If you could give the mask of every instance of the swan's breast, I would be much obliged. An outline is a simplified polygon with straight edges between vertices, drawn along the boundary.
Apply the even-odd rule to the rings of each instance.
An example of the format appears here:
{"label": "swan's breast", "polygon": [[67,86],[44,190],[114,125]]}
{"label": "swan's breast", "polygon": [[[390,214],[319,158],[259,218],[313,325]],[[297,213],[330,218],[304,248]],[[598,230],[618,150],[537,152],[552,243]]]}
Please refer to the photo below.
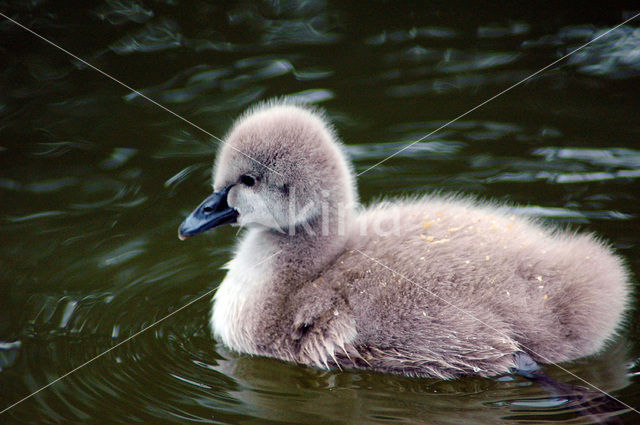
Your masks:
{"label": "swan's breast", "polygon": [[268,250],[261,250],[261,244],[255,245],[250,231],[246,238],[241,242],[236,256],[224,267],[229,271],[218,288],[214,297],[211,318],[210,322],[214,337],[233,350],[257,355],[254,336],[254,331],[259,323],[259,307],[263,298],[263,290],[271,274],[271,264],[267,260],[271,254]]}

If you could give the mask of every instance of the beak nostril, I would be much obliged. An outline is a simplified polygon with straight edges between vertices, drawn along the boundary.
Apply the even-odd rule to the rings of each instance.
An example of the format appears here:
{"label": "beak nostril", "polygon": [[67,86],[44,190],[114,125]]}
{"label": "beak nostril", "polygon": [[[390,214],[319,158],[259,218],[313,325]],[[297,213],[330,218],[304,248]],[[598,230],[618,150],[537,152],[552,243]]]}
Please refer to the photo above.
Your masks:
{"label": "beak nostril", "polygon": [[226,197],[231,186],[230,186],[221,191],[215,192],[209,196],[184,220],[179,229],[179,237],[183,238],[195,235],[224,224],[235,223],[239,213],[234,209],[229,207],[226,201]]}

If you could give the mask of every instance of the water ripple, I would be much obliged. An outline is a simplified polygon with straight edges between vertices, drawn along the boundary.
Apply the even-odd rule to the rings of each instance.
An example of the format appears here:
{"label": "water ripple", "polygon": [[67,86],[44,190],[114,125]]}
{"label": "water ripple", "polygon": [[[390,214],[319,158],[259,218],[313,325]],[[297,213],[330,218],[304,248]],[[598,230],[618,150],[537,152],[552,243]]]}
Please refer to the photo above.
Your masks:
{"label": "water ripple", "polygon": [[95,13],[100,19],[105,20],[115,25],[120,25],[127,22],[144,23],[154,16],[154,12],[151,10],[146,8],[141,4],[131,0],[107,0],[105,5],[98,8]]}
{"label": "water ripple", "polygon": [[525,35],[530,32],[531,26],[524,22],[513,22],[507,26],[497,25],[480,26],[477,30],[477,36],[480,38],[500,38]]}
{"label": "water ripple", "polygon": [[444,39],[452,38],[456,36],[457,32],[451,28],[443,27],[415,27],[409,30],[391,31],[385,31],[364,40],[365,43],[369,45],[380,45],[392,43],[400,43],[412,40],[424,38],[429,39],[429,38]]}
{"label": "water ripple", "polygon": [[[139,93],[153,97],[156,101],[164,103],[180,103],[188,101],[194,98],[202,93],[218,86],[221,78],[231,73],[231,69],[219,69],[211,68],[206,65],[197,65],[197,66],[182,70],[165,82],[155,86],[145,88],[138,90]],[[133,92],[124,96],[124,99],[129,102],[136,102],[144,105],[148,100],[142,98],[138,93]]]}
{"label": "water ripple", "polygon": [[456,154],[464,145],[463,143],[451,141],[442,141],[420,142],[411,145],[411,141],[406,142],[382,142],[367,144],[347,145],[346,149],[349,155],[353,158],[359,160],[384,159],[389,155],[397,152],[403,149],[403,151],[394,156],[405,157],[420,157],[429,156],[430,158],[439,157],[448,157]]}
{"label": "water ripple", "polygon": [[546,147],[534,150],[532,154],[542,156],[549,162],[561,160],[574,160],[591,164],[610,167],[629,167],[640,171],[640,151],[623,148],[606,148],[602,149],[584,148]]}
{"label": "water ripple", "polygon": [[568,64],[574,67],[581,73],[594,76],[600,76],[613,79],[621,79],[637,77],[640,73],[640,28],[624,25],[603,36],[602,35],[611,28],[603,28],[599,29],[591,25],[565,27],[555,34],[546,36],[534,41],[525,42],[522,47],[559,46],[565,46],[566,50],[559,53],[565,54],[583,44],[597,38],[594,42],[572,55],[568,60]]}
{"label": "water ripple", "polygon": [[44,218],[57,217],[66,215],[66,213],[62,211],[44,211],[40,212],[16,217],[7,217],[8,221],[14,223],[20,223],[28,221],[36,220]]}
{"label": "water ripple", "polygon": [[178,26],[173,20],[166,18],[162,18],[148,24],[144,28],[127,35],[109,46],[111,50],[118,54],[125,55],[136,53],[145,53],[162,51],[181,47],[183,38],[179,31]]}
{"label": "water ripple", "polygon": [[98,266],[101,267],[113,266],[121,264],[130,260],[146,252],[148,242],[146,238],[141,237],[136,239],[128,241],[122,245],[101,256],[98,260]]}
{"label": "water ripple", "polygon": [[464,74],[460,74],[449,77],[444,77],[429,79],[408,84],[402,84],[393,86],[387,89],[387,94],[392,97],[409,97],[420,96],[428,94],[442,94],[469,89],[477,89],[481,87],[496,86],[504,86],[516,83],[527,77],[529,73],[522,71],[502,71],[489,74],[470,73]]}
{"label": "water ripple", "polygon": [[4,371],[4,370],[13,366],[20,352],[23,343],[20,340],[8,342],[9,341],[0,341],[0,372]]}
{"label": "water ripple", "polygon": [[38,143],[38,150],[33,154],[35,155],[49,157],[55,157],[63,155],[71,151],[76,150],[85,150],[90,149],[94,147],[94,145],[88,142],[70,141],[61,141],[59,142],[46,142]]}
{"label": "water ripple", "polygon": [[135,155],[138,150],[134,148],[118,147],[113,150],[110,157],[101,162],[101,167],[108,169],[113,169],[121,167],[124,164],[132,157]]}
{"label": "water ripple", "polygon": [[585,219],[624,220],[628,220],[634,217],[633,215],[624,213],[617,211],[581,211],[573,209],[537,206],[521,206],[517,207],[508,207],[508,211],[516,214],[533,217],[573,219]]}
{"label": "water ripple", "polygon": [[453,73],[465,71],[487,69],[513,63],[521,57],[521,53],[482,53],[466,59],[459,59],[455,61],[440,63],[437,68],[440,71],[447,73]]}
{"label": "water ripple", "polygon": [[322,102],[327,101],[335,97],[334,93],[332,91],[325,89],[310,89],[299,92],[288,94],[284,96],[287,99],[295,102],[307,104],[321,103]]}
{"label": "water ripple", "polygon": [[182,169],[182,170],[175,174],[171,177],[165,181],[164,186],[166,188],[174,189],[180,185],[184,182],[195,172],[202,169],[206,164],[194,164]]}
{"label": "water ripple", "polygon": [[30,183],[23,187],[27,190],[36,193],[49,193],[58,191],[70,186],[76,185],[78,181],[76,178],[70,177],[64,177],[62,178],[46,180],[35,182]]}

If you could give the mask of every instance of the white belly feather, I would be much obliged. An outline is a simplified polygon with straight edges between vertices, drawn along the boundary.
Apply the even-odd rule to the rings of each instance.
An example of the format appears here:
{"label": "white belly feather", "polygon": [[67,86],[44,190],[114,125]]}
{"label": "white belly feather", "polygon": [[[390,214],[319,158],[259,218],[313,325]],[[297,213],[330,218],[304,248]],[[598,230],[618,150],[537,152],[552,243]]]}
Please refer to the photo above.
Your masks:
{"label": "white belly feather", "polygon": [[223,267],[228,270],[227,274],[214,295],[212,311],[210,324],[215,338],[230,348],[237,351],[256,355],[256,350],[252,335],[254,325],[258,319],[256,306],[262,297],[261,293],[270,275],[271,268],[269,258],[272,254],[269,249],[265,249],[257,242],[259,230],[247,232],[245,239],[240,243],[236,256]]}

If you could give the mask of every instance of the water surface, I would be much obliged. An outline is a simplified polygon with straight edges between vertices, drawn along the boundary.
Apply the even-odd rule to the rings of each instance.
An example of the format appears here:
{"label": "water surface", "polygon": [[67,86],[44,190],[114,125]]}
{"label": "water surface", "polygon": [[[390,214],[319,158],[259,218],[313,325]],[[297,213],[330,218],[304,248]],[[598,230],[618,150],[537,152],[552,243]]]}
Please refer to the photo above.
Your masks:
{"label": "water surface", "polygon": [[[220,268],[231,256],[236,229],[224,228],[181,244],[175,235],[180,221],[210,190],[210,168],[218,143],[206,134],[4,19],[0,23],[0,410],[215,288],[223,275]],[[221,139],[236,115],[254,102],[276,96],[290,96],[325,108],[345,143],[359,173],[632,15],[627,6],[607,4],[595,9],[543,5],[482,6],[469,2],[426,6],[395,2],[355,5],[321,1],[232,2],[108,0],[89,6],[68,2],[0,3],[1,11]],[[325,372],[268,359],[247,357],[225,351],[211,336],[208,327],[209,295],[3,414],[2,423],[115,422],[222,423],[440,423],[591,422],[580,405],[565,397],[551,397],[539,386],[519,377],[440,381],[355,372]],[[640,229],[640,28],[634,20],[565,61],[358,177],[363,201],[436,190],[462,192],[519,205],[515,212],[539,216],[559,225],[599,233],[615,247],[638,277]],[[618,341],[600,355],[562,366],[639,409],[640,338],[637,315],[632,314]],[[550,365],[545,371],[562,382],[580,385],[576,377]],[[622,423],[638,423],[637,413],[621,411],[617,417]]]}

